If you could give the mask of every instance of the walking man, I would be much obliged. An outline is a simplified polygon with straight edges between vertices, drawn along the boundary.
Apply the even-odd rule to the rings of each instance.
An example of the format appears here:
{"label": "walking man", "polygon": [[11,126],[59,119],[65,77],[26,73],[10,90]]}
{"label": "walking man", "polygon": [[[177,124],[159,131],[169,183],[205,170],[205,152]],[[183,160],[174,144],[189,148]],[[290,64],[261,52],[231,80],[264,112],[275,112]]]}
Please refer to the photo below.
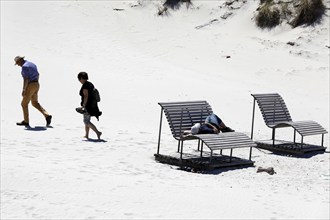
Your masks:
{"label": "walking man", "polygon": [[26,60],[24,60],[24,55],[23,57],[19,56],[14,57],[15,65],[21,66],[22,68],[23,85],[22,96],[23,98],[21,103],[23,111],[24,119],[22,122],[18,122],[16,125],[29,127],[29,116],[28,105],[31,100],[33,106],[41,112],[44,116],[46,120],[46,126],[50,126],[52,117],[45,109],[44,110],[38,101],[38,94],[39,88],[40,86],[38,81],[39,79],[39,73],[35,64]]}

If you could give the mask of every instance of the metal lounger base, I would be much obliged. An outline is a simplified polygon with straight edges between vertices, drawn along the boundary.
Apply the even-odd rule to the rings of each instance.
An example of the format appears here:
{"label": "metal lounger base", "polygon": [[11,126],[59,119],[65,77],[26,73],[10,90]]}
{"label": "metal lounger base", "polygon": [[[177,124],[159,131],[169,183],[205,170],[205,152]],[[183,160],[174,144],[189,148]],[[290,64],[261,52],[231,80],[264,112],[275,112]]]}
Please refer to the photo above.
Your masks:
{"label": "metal lounger base", "polygon": [[256,141],[257,147],[263,149],[271,151],[277,154],[285,155],[289,154],[290,155],[301,156],[309,154],[324,152],[325,152],[326,148],[322,146],[303,143],[304,144],[278,140],[276,140],[273,144],[273,140],[258,140],[260,141]]}
{"label": "metal lounger base", "polygon": [[155,160],[161,163],[169,164],[172,165],[180,167],[182,169],[192,169],[196,171],[208,171],[221,168],[244,167],[253,167],[254,165],[254,161],[249,160],[236,157],[232,157],[224,155],[214,155],[212,161],[210,162],[209,158],[205,157],[185,157],[184,155],[184,159],[180,159],[180,154],[174,155],[170,155],[154,154],[155,158]]}

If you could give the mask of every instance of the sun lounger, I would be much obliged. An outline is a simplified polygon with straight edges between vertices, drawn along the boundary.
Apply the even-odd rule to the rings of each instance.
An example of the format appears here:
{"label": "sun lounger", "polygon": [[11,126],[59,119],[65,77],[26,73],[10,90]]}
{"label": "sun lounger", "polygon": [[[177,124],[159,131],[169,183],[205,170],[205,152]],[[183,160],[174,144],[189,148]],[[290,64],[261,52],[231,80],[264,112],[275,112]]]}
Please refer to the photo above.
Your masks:
{"label": "sun lounger", "polygon": [[[271,143],[267,143],[257,142],[258,147],[276,151],[284,151],[292,153],[304,153],[321,150],[323,151],[326,149],[323,145],[324,139],[324,134],[328,133],[321,125],[314,121],[293,121],[290,114],[288,109],[284,101],[280,95],[276,93],[272,93],[270,94],[251,94],[254,98],[252,121],[251,138],[253,140],[254,121],[255,107],[255,103],[257,102],[265,123],[268,127],[272,129],[272,136]],[[294,131],[293,136],[293,142],[282,141],[276,140],[275,136],[275,132],[276,128],[283,128],[286,127],[292,127]],[[321,146],[306,144],[304,142],[304,137],[311,135],[321,135]],[[301,142],[299,143],[296,142],[296,133],[299,133],[301,136]]]}
{"label": "sun lounger", "polygon": [[222,156],[222,150],[226,149],[230,149],[229,163],[233,159],[232,154],[234,148],[250,148],[249,160],[246,160],[245,163],[254,164],[251,160],[252,148],[257,145],[246,135],[239,132],[233,132],[214,134],[183,135],[183,130],[190,130],[195,123],[201,123],[205,121],[206,117],[213,113],[211,106],[205,101],[189,101],[187,102],[164,102],[158,103],[161,107],[160,125],[159,130],[158,147],[156,156],[160,156],[160,148],[162,124],[163,113],[165,113],[172,135],[178,142],[178,151],[180,154],[180,159],[182,162],[183,148],[183,142],[189,140],[198,140],[198,150],[200,150],[200,157],[203,158],[203,145],[206,145],[210,151],[209,162],[214,158],[214,151],[219,150]]}

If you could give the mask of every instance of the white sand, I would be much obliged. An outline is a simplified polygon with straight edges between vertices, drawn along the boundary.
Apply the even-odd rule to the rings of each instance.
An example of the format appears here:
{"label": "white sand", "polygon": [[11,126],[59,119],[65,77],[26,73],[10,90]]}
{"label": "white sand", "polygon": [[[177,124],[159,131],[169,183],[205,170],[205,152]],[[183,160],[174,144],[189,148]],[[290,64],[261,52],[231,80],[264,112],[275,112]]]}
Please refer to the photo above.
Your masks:
{"label": "white sand", "polygon": [[[228,10],[219,8],[223,1],[195,1],[194,9],[175,11],[164,17],[156,16],[159,1],[141,1],[143,6],[131,7],[137,1],[1,1],[1,219],[330,219],[329,198],[330,179],[329,166],[329,153],[319,154],[310,158],[299,158],[274,155],[267,151],[254,150],[252,158],[255,162],[255,167],[203,174],[180,171],[175,167],[155,162],[153,155],[157,149],[160,108],[157,103],[167,101],[207,100],[212,106],[214,111],[233,129],[250,135],[252,110],[252,93],[278,92],[284,98],[294,120],[315,120],[329,131],[329,11],[320,24],[313,27],[299,27],[292,30],[287,24],[270,31],[257,29],[253,22],[252,17],[259,1],[249,1],[226,20],[222,20],[200,29],[194,28],[224,14]],[[29,131],[14,124],[22,120],[21,99],[22,80],[19,67],[13,65],[15,55],[25,55],[26,59],[36,63],[41,74],[39,101],[53,116],[52,128],[42,131]],[[79,106],[80,100],[78,93],[81,86],[76,77],[79,71],[86,71],[101,94],[100,108],[103,112],[99,122],[94,119],[95,124],[103,133],[102,137],[106,142],[88,142],[83,140],[84,131],[82,117],[73,110]],[[161,153],[174,154],[177,144],[171,136],[166,120],[164,121]],[[264,123],[257,109],[254,139],[270,139],[271,131]],[[33,127],[44,126],[45,122],[41,114],[30,106],[30,123]],[[256,173],[257,166],[274,167],[276,174]],[[278,131],[280,139],[291,139],[292,133],[289,128]],[[320,136],[313,136],[305,140],[317,144],[321,143]],[[329,147],[329,135],[325,135],[325,146]],[[186,152],[196,147],[187,145]],[[116,11],[112,9],[121,7],[125,11]],[[288,41],[295,42],[295,46],[287,45]]]}

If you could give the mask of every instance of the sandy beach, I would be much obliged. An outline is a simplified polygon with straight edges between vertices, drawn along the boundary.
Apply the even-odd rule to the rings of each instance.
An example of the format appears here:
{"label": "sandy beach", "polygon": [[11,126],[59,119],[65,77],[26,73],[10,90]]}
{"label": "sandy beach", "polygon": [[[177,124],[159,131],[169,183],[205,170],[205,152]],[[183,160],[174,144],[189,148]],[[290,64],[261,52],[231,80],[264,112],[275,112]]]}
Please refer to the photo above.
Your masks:
{"label": "sandy beach", "polygon": [[[274,29],[259,29],[252,19],[260,1],[247,1],[234,11],[222,6],[224,1],[195,1],[192,7],[169,12],[168,16],[157,16],[161,1],[1,1],[1,219],[234,219],[330,219],[330,169],[329,134],[325,135],[324,144],[327,148],[326,152],[303,158],[299,157],[278,155],[266,150],[253,149],[252,158],[255,163],[254,167],[200,173],[186,172],[177,167],[156,162],[154,158],[157,149],[160,109],[159,102],[207,100],[214,110],[231,128],[250,136],[253,101],[252,93],[278,93],[282,95],[294,120],[313,120],[318,122],[329,132],[329,10],[318,25],[293,28],[286,24],[282,24]],[[14,65],[14,57],[19,54],[37,65],[40,73],[39,102],[53,117],[51,128],[45,128],[45,118],[30,105],[30,124],[33,129],[27,130],[15,124],[22,120],[21,95],[22,83],[21,68]],[[94,117],[92,121],[102,132],[102,141],[98,142],[94,133],[90,135],[91,140],[84,139],[83,117],[74,110],[80,105],[79,91],[81,86],[77,79],[77,74],[82,71],[87,72],[91,81],[100,92],[101,96],[100,108],[103,113],[98,122]],[[162,129],[162,153],[176,153],[177,143],[172,136],[168,124],[164,118]],[[258,108],[255,117],[254,140],[271,139],[271,130],[265,124]],[[291,139],[292,134],[290,128],[282,128],[276,134],[283,139]],[[273,167],[277,174],[257,173],[257,167]],[[309,143],[320,144],[320,136],[312,136],[305,139]],[[197,150],[193,142],[185,147],[186,152]],[[220,17],[230,11],[231,15],[224,20]],[[238,156],[248,153],[237,151]],[[324,2],[329,7],[330,1]]]}

